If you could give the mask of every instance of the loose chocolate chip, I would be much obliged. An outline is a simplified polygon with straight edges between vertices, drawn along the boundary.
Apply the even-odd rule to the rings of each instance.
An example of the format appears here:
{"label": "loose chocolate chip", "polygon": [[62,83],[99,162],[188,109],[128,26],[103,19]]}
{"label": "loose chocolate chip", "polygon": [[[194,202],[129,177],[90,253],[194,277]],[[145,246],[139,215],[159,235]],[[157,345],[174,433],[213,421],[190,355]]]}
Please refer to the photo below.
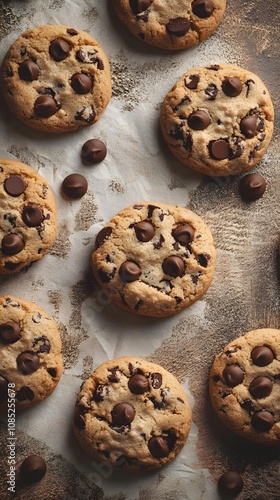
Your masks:
{"label": "loose chocolate chip", "polygon": [[228,77],[223,80],[222,85],[222,89],[225,94],[230,97],[235,97],[239,95],[241,93],[242,89],[242,82],[236,77]]}
{"label": "loose chocolate chip", "polygon": [[44,118],[48,118],[54,114],[58,111],[59,107],[57,103],[53,97],[49,95],[41,95],[41,96],[37,98],[34,104],[34,110],[37,115]]}
{"label": "loose chocolate chip", "polygon": [[185,79],[185,85],[187,88],[192,90],[197,89],[198,84],[200,80],[200,79],[199,75],[193,74],[195,75],[191,75],[186,78]]}
{"label": "loose chocolate chip", "polygon": [[211,16],[214,10],[214,8],[213,3],[209,0],[194,0],[192,3],[192,10],[194,14],[200,18],[207,18]]}
{"label": "loose chocolate chip", "polygon": [[228,141],[224,139],[217,139],[219,140],[210,141],[209,146],[209,152],[211,157],[218,160],[222,160],[228,158],[230,154],[230,147]]}
{"label": "loose chocolate chip", "polygon": [[249,115],[243,118],[240,123],[240,127],[241,133],[245,135],[245,137],[249,138],[253,138],[256,135],[257,131],[257,119],[256,115],[252,114],[254,115]]}
{"label": "loose chocolate chip", "polygon": [[201,266],[206,268],[208,266],[208,262],[209,262],[211,257],[210,256],[210,255],[206,253],[203,253],[198,255],[198,262]]}
{"label": "loose chocolate chip", "polygon": [[86,424],[84,416],[80,414],[79,414],[75,417],[74,421],[74,425],[80,430],[84,430],[86,426]]}
{"label": "loose chocolate chip", "polygon": [[242,383],[244,378],[244,373],[240,366],[236,364],[237,365],[227,365],[223,371],[223,376],[227,385],[231,387],[234,387]]}
{"label": "loose chocolate chip", "polygon": [[148,391],[149,389],[149,383],[147,378],[143,375],[139,374],[135,374],[129,379],[128,383],[128,387],[131,392],[135,394],[142,394]]}
{"label": "loose chocolate chip", "polygon": [[2,240],[2,252],[7,255],[15,255],[22,251],[25,245],[23,239],[18,235],[14,233],[10,233],[10,234],[5,235]]}
{"label": "loose chocolate chip", "polygon": [[69,28],[66,30],[67,32],[70,36],[74,36],[78,34],[78,32],[73,28]]}
{"label": "loose chocolate chip", "polygon": [[36,482],[42,479],[46,472],[46,464],[44,460],[40,456],[36,455],[31,455],[25,459],[22,463],[20,467],[20,475],[22,480],[26,482]]}
{"label": "loose chocolate chip", "polygon": [[64,194],[70,198],[78,199],[85,195],[87,191],[88,187],[88,183],[84,176],[80,174],[69,174],[63,181],[62,186],[62,190]]}
{"label": "loose chocolate chip", "polygon": [[0,374],[0,404],[8,399],[8,383],[6,379],[2,376]]}
{"label": "loose chocolate chip", "polygon": [[181,276],[184,274],[185,270],[185,266],[184,261],[180,258],[182,257],[172,255],[172,256],[167,257],[162,264],[162,268],[164,273],[170,276],[175,277]]}
{"label": "loose chocolate chip", "polygon": [[38,355],[34,352],[22,352],[17,358],[17,365],[19,370],[23,375],[27,375],[34,372],[38,370],[40,363],[40,361]]}
{"label": "loose chocolate chip", "polygon": [[107,154],[107,150],[106,146],[101,140],[97,139],[91,139],[87,141],[86,141],[82,147],[81,156],[89,162],[95,164],[100,162],[103,161]]}
{"label": "loose chocolate chip", "polygon": [[156,458],[162,458],[166,457],[169,453],[170,452],[167,441],[166,439],[160,436],[158,437],[154,437],[149,440],[148,445],[149,450],[152,456]]}
{"label": "loose chocolate chip", "polygon": [[67,41],[62,38],[56,38],[56,39],[52,41],[49,47],[49,52],[52,58],[57,61],[61,61],[65,59],[69,54],[71,47]]}
{"label": "loose chocolate chip", "polygon": [[221,495],[225,495],[230,498],[234,498],[235,497],[242,491],[243,487],[243,480],[240,474],[236,472],[232,471],[229,471],[222,474],[218,481],[218,488]]}
{"label": "loose chocolate chip", "polygon": [[166,26],[166,29],[169,34],[178,37],[184,36],[189,30],[191,26],[191,22],[187,19],[186,18],[178,17],[179,18],[170,19]]}
{"label": "loose chocolate chip", "polygon": [[118,403],[113,409],[111,413],[112,419],[112,425],[117,427],[126,426],[130,424],[133,420],[135,415],[135,411],[134,409],[130,404],[126,403]]}
{"label": "loose chocolate chip", "polygon": [[155,372],[151,374],[152,383],[152,387],[155,389],[157,389],[161,387],[162,383],[162,375],[160,374],[161,373]]}
{"label": "loose chocolate chip", "polygon": [[193,129],[194,130],[203,130],[208,127],[210,123],[210,119],[209,115],[205,111],[198,109],[189,115],[187,120],[189,127]]}
{"label": "loose chocolate chip", "polygon": [[19,74],[20,79],[26,81],[33,81],[37,79],[39,75],[39,68],[37,64],[33,61],[28,59],[25,59],[19,66],[18,72]]}
{"label": "loose chocolate chip", "polygon": [[92,79],[90,76],[83,73],[77,73],[72,76],[71,81],[71,86],[77,94],[84,94],[89,93],[91,89],[93,84]]}
{"label": "loose chocolate chip", "polygon": [[18,400],[19,401],[23,401],[27,400],[32,401],[34,398],[34,394],[32,390],[29,387],[25,386],[24,386],[17,392],[16,397]]}
{"label": "loose chocolate chip", "polygon": [[255,430],[264,432],[268,432],[274,424],[275,422],[273,415],[268,411],[266,410],[262,410],[258,411],[253,415],[251,423]]}
{"label": "loose chocolate chip", "polygon": [[249,391],[253,397],[257,399],[267,397],[271,392],[273,387],[273,383],[272,380],[267,377],[261,376],[257,376],[251,383],[249,387]]}
{"label": "loose chocolate chip", "polygon": [[22,218],[25,224],[29,227],[35,227],[40,226],[40,225],[44,219],[44,216],[41,208],[34,204],[29,204],[23,208],[22,214]]}
{"label": "loose chocolate chip", "polygon": [[262,197],[266,189],[266,182],[263,176],[257,173],[249,174],[242,178],[239,185],[239,191],[241,198],[245,201],[254,201]]}
{"label": "loose chocolate chip", "polygon": [[261,367],[269,365],[274,359],[274,357],[275,357],[273,352],[269,347],[265,346],[258,346],[253,349],[251,353],[251,357],[254,365],[261,366]]}
{"label": "loose chocolate chip", "polygon": [[113,229],[110,227],[103,227],[99,232],[96,237],[96,246],[99,247],[103,244],[106,239],[112,234]]}
{"label": "loose chocolate chip", "polygon": [[139,278],[141,274],[141,270],[139,266],[135,262],[131,261],[126,261],[121,264],[119,272],[121,278],[125,283],[129,283],[134,281],[138,279]]}
{"label": "loose chocolate chip", "polygon": [[146,10],[151,4],[151,0],[130,0],[130,6],[133,13],[137,15],[138,14]]}
{"label": "loose chocolate chip", "polygon": [[4,182],[4,188],[5,190],[10,196],[17,197],[19,196],[25,191],[26,187],[25,183],[23,179],[20,175],[14,174],[15,175],[10,175]]}
{"label": "loose chocolate chip", "polygon": [[150,241],[153,237],[155,233],[155,230],[153,225],[147,221],[143,221],[139,222],[134,225],[134,229],[136,234],[137,239],[142,242],[146,242]]}
{"label": "loose chocolate chip", "polygon": [[19,340],[20,336],[21,329],[18,323],[17,323],[13,321],[8,321],[8,322],[0,324],[0,339],[5,342],[11,344]]}

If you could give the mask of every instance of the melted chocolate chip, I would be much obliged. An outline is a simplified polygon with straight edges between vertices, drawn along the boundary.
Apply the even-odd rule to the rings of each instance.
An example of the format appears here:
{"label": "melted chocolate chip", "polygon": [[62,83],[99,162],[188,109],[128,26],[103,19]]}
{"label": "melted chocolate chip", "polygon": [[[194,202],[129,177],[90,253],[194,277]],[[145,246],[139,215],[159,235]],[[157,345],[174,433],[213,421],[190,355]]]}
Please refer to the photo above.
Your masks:
{"label": "melted chocolate chip", "polygon": [[57,61],[61,61],[67,58],[71,49],[71,47],[67,41],[62,38],[56,38],[56,39],[52,41],[49,47],[49,52],[52,58]]}
{"label": "melted chocolate chip", "polygon": [[27,400],[31,401],[33,400],[35,395],[34,394],[32,390],[29,387],[25,386],[24,386],[17,392],[16,397],[18,400],[19,401],[23,401]]}
{"label": "melted chocolate chip", "polygon": [[40,226],[40,225],[44,219],[44,216],[41,208],[38,206],[34,204],[29,204],[23,208],[22,214],[22,218],[25,224],[29,227],[35,227]]}
{"label": "melted chocolate chip", "polygon": [[75,115],[75,119],[78,121],[83,121],[87,123],[92,123],[94,120],[96,116],[96,111],[93,107],[92,105],[88,106],[83,106],[77,111]]}
{"label": "melted chocolate chip", "polygon": [[240,403],[241,408],[245,410],[249,415],[251,415],[253,414],[255,410],[255,406],[251,399],[247,398]]}
{"label": "melted chocolate chip", "polygon": [[254,201],[262,197],[266,189],[266,182],[263,176],[257,173],[253,173],[247,175],[241,179],[239,186],[239,191],[241,198],[245,201]]}
{"label": "melted chocolate chip", "polygon": [[112,419],[112,425],[117,427],[126,426],[130,424],[133,420],[135,415],[135,411],[134,409],[130,404],[126,403],[118,403],[113,409],[111,413]]}
{"label": "melted chocolate chip", "polygon": [[98,402],[99,402],[103,401],[106,396],[107,396],[109,391],[108,384],[98,384],[93,394],[93,398],[92,396],[93,401]]}
{"label": "melted chocolate chip", "polygon": [[198,262],[202,267],[206,268],[208,266],[208,262],[209,262],[211,257],[210,256],[210,255],[206,253],[203,253],[198,255]]}
{"label": "melted chocolate chip", "polygon": [[62,190],[64,194],[70,198],[76,199],[80,198],[86,194],[88,187],[88,183],[84,176],[80,174],[69,174],[64,180],[62,184]]}
{"label": "melted chocolate chip", "polygon": [[5,235],[2,240],[2,252],[7,255],[15,255],[21,252],[25,246],[24,243],[23,239],[19,235],[14,233],[10,233],[10,234]]}
{"label": "melted chocolate chip", "polygon": [[190,133],[187,133],[186,137],[183,140],[183,145],[184,149],[190,153],[192,150],[193,142],[192,137]]}
{"label": "melted chocolate chip", "polygon": [[158,437],[154,437],[149,440],[148,445],[149,450],[152,456],[156,458],[162,458],[166,457],[169,453],[170,451],[168,445],[168,443],[166,439],[160,436]]}
{"label": "melted chocolate chip", "polygon": [[222,85],[222,89],[225,94],[230,97],[235,97],[239,95],[241,93],[242,89],[242,82],[236,77],[228,77],[223,80]]}
{"label": "melted chocolate chip", "polygon": [[161,387],[162,383],[162,375],[160,373],[156,372],[155,372],[151,374],[152,386],[155,389],[157,389]]}
{"label": "melted chocolate chip", "polygon": [[151,204],[149,204],[147,208],[148,208],[148,212],[147,217],[150,218],[152,217],[154,210],[159,209],[159,207]]}
{"label": "melted chocolate chip", "polygon": [[79,414],[75,417],[74,421],[74,425],[80,430],[84,430],[86,426],[86,424],[84,416],[80,414]]}
{"label": "melted chocolate chip", "polygon": [[123,282],[128,283],[130,283],[138,279],[142,273],[140,267],[135,262],[131,261],[126,261],[121,264],[119,272],[121,278]]}
{"label": "melted chocolate chip", "polygon": [[162,266],[163,272],[167,275],[174,277],[182,276],[184,274],[185,270],[185,266],[184,261],[180,258],[182,257],[172,255],[168,257],[163,261]]}
{"label": "melted chocolate chip", "polygon": [[21,331],[19,324],[13,321],[8,321],[8,322],[0,324],[0,340],[3,340],[2,341],[10,344],[14,343],[19,340]]}
{"label": "melted chocolate chip", "polygon": [[223,376],[227,385],[230,387],[234,387],[242,383],[244,379],[244,373],[240,366],[236,364],[237,365],[227,365],[223,371]]}
{"label": "melted chocolate chip", "polygon": [[163,243],[165,240],[165,239],[161,233],[160,236],[159,241],[158,241],[154,243],[153,244],[154,249],[158,249],[157,250],[161,248]]}
{"label": "melted chocolate chip", "polygon": [[26,59],[19,66],[18,72],[19,74],[20,79],[26,81],[33,81],[37,79],[39,75],[39,68],[37,64],[34,61]]}
{"label": "melted chocolate chip", "polygon": [[198,84],[200,80],[200,79],[199,75],[193,74],[195,75],[191,75],[185,78],[185,85],[188,89],[192,90],[197,89]]}
{"label": "melted chocolate chip", "polygon": [[245,135],[246,138],[252,138],[256,135],[257,131],[257,119],[256,115],[252,114],[254,115],[249,115],[241,119],[240,126],[241,133]]}
{"label": "melted chocolate chip", "polygon": [[211,157],[218,160],[222,160],[228,158],[230,155],[230,147],[228,141],[224,139],[217,139],[219,140],[210,141],[209,146],[208,144],[209,152]]}
{"label": "melted chocolate chip", "polygon": [[8,177],[4,182],[4,188],[5,190],[10,196],[17,197],[19,196],[25,191],[26,187],[25,183],[23,179],[20,175],[14,174]]}
{"label": "melted chocolate chip", "polygon": [[120,379],[117,373],[119,371],[119,367],[117,366],[113,368],[108,370],[110,372],[108,376],[108,380],[113,383],[116,383],[120,381]]}
{"label": "melted chocolate chip", "polygon": [[90,139],[84,143],[82,147],[81,154],[82,158],[86,159],[89,162],[95,164],[100,162],[103,161],[107,154],[107,150],[106,146],[101,140],[97,139]]}
{"label": "melted chocolate chip", "polygon": [[32,347],[34,350],[34,351],[42,353],[48,353],[50,352],[51,344],[50,340],[44,335],[43,336],[37,337],[35,338],[33,342]]}
{"label": "melted chocolate chip", "polygon": [[166,26],[166,29],[169,34],[178,37],[184,36],[189,30],[191,26],[191,22],[187,19],[186,18],[178,17],[179,18],[170,19]]}
{"label": "melted chocolate chip", "polygon": [[215,100],[218,93],[218,89],[216,85],[214,83],[210,83],[207,88],[206,88],[204,92],[209,98],[209,100]]}
{"label": "melted chocolate chip", "polygon": [[116,268],[114,268],[111,273],[107,273],[101,269],[97,271],[100,279],[103,283],[109,283],[114,277],[116,272]]}
{"label": "melted chocolate chip", "polygon": [[271,392],[273,387],[273,383],[272,380],[267,377],[261,376],[257,376],[251,383],[249,387],[249,391],[253,397],[257,399],[262,398],[269,396]]}
{"label": "melted chocolate chip", "polygon": [[56,368],[47,368],[47,372],[51,375],[52,378],[56,378],[57,374],[57,372]]}
{"label": "melted chocolate chip", "polygon": [[268,411],[266,410],[262,410],[258,411],[253,415],[251,423],[255,430],[263,432],[267,432],[271,429],[275,422],[273,415]]}
{"label": "melted chocolate chip", "polygon": [[187,120],[189,127],[193,129],[194,130],[203,130],[209,126],[210,122],[210,118],[208,114],[203,110],[198,109],[189,115]]}
{"label": "melted chocolate chip", "polygon": [[148,391],[149,389],[149,384],[148,379],[143,375],[139,374],[135,374],[129,379],[128,383],[128,387],[131,392],[135,394],[142,394]]}
{"label": "melted chocolate chip", "polygon": [[71,81],[71,86],[77,94],[84,94],[89,93],[91,89],[93,84],[92,79],[89,75],[82,73],[77,73],[72,76]]}
{"label": "melted chocolate chip", "polygon": [[2,376],[0,374],[0,404],[8,399],[8,383],[6,379]]}
{"label": "melted chocolate chip", "polygon": [[54,114],[58,111],[59,107],[57,103],[54,98],[50,95],[41,95],[41,96],[37,98],[34,104],[34,110],[37,115],[44,118],[48,118]]}
{"label": "melted chocolate chip", "polygon": [[20,467],[20,473],[21,479],[25,482],[36,482],[42,479],[46,472],[46,464],[44,460],[40,456],[36,455],[31,455],[25,459],[22,463]]}
{"label": "melted chocolate chip", "polygon": [[214,8],[213,3],[209,0],[194,0],[192,3],[192,10],[195,15],[200,18],[207,18],[211,16],[214,10]]}
{"label": "melted chocolate chip", "polygon": [[135,15],[136,15],[146,10],[151,4],[151,0],[131,0],[129,1],[131,9]]}
{"label": "melted chocolate chip", "polygon": [[113,230],[112,227],[108,227],[110,226],[106,227],[105,227],[100,230],[96,237],[96,243],[97,247],[100,247],[104,242],[112,233]]}
{"label": "melted chocolate chip", "polygon": [[17,358],[17,365],[19,370],[23,375],[27,375],[34,372],[38,370],[40,363],[40,362],[39,358],[37,354],[33,352],[25,352],[20,354]]}
{"label": "melted chocolate chip", "polygon": [[69,35],[72,36],[78,35],[78,32],[73,28],[69,28],[66,30]]}
{"label": "melted chocolate chip", "polygon": [[218,483],[218,487],[220,494],[228,497],[226,498],[233,498],[235,497],[242,491],[243,487],[243,480],[240,474],[236,472],[231,471],[227,471],[229,472],[226,472],[219,478]]}
{"label": "melted chocolate chip", "polygon": [[150,222],[146,221],[140,221],[134,225],[134,229],[136,234],[137,239],[142,242],[146,242],[150,241],[153,237],[155,233],[155,231],[154,227]]}
{"label": "melted chocolate chip", "polygon": [[274,359],[274,357],[275,357],[273,352],[269,347],[265,346],[258,346],[253,349],[251,353],[251,357],[254,365],[261,366],[261,367],[269,365]]}

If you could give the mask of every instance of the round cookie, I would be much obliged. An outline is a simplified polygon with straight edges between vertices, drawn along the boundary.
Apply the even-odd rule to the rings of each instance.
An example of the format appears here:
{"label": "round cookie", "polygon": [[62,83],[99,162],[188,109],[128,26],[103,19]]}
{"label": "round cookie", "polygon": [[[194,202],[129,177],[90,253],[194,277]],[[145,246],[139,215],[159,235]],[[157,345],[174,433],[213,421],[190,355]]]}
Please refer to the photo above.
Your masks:
{"label": "round cookie", "polygon": [[44,310],[32,303],[8,295],[0,296],[0,409],[6,409],[8,397],[12,397],[14,392],[16,408],[23,409],[40,402],[51,394],[57,385],[61,376],[63,367],[61,352],[61,339],[55,322]]}
{"label": "round cookie", "polygon": [[226,0],[175,0],[171,2],[163,2],[160,0],[113,0],[113,4],[120,19],[134,35],[148,44],[167,50],[180,50],[189,48],[197,44],[212,34],[218,26],[223,17],[226,5]]}
{"label": "round cookie", "polygon": [[161,109],[160,124],[163,136],[173,155],[185,165],[207,175],[220,176],[238,174],[252,168],[259,162],[266,151],[271,139],[273,131],[274,109],[268,91],[258,76],[239,67],[224,64],[195,68],[190,70],[182,76],[166,96]]}
{"label": "round cookie", "polygon": [[17,272],[31,263],[40,259],[49,251],[56,237],[57,225],[56,206],[50,188],[45,179],[29,166],[13,160],[0,159],[0,274],[7,274]]}
{"label": "round cookie", "polygon": [[178,455],[183,447],[188,437],[192,419],[192,413],[187,397],[177,379],[169,372],[160,366],[137,357],[123,357],[102,363],[82,385],[76,403],[73,426],[74,432],[82,448],[94,458],[105,462],[123,471],[133,471],[140,472],[164,466]]}
{"label": "round cookie", "polygon": [[111,94],[111,84],[109,63],[106,55],[94,38],[86,32],[65,26],[57,25],[46,25],[24,32],[13,44],[8,51],[1,66],[0,77],[0,85],[5,99],[12,112],[27,125],[38,130],[57,133],[70,131],[91,125],[97,121],[108,104]]}
{"label": "round cookie", "polygon": [[230,430],[243,437],[259,444],[280,445],[280,330],[270,329],[269,328],[252,331],[238,338],[226,346],[223,351],[216,356],[210,372],[209,383],[210,396],[215,411],[220,419]]}
{"label": "round cookie", "polygon": [[196,301],[205,293],[211,283],[214,271],[216,254],[211,233],[202,220],[196,214],[185,208],[168,204],[142,202],[121,210],[98,234],[96,238],[97,247],[92,256],[92,266],[94,274],[99,284],[109,293],[113,302],[122,308],[141,315],[164,317],[172,315]]}

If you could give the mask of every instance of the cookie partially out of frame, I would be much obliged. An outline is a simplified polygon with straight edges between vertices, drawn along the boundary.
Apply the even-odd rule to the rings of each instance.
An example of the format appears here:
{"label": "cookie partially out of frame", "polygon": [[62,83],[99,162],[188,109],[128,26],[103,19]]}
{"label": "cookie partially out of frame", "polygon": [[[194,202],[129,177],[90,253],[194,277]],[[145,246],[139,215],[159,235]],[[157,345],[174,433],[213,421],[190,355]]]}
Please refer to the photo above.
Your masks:
{"label": "cookie partially out of frame", "polygon": [[215,411],[220,419],[229,429],[242,437],[259,444],[280,445],[280,330],[267,328],[252,331],[233,341],[229,344],[216,356],[210,372],[209,383],[210,396]]}
{"label": "cookie partially out of frame", "polygon": [[167,50],[180,50],[189,48],[197,44],[212,34],[221,22],[226,6],[226,0],[175,0],[171,2],[156,0],[113,0],[116,12],[120,19],[135,36],[148,44]]}
{"label": "cookie partially out of frame", "polygon": [[161,110],[160,123],[163,136],[169,148],[175,157],[181,161],[184,165],[207,175],[219,176],[239,174],[252,168],[260,161],[266,151],[271,139],[273,131],[274,109],[268,90],[258,76],[242,68],[225,64],[219,64],[206,67],[200,67],[191,69],[180,78],[164,99]]}
{"label": "cookie partially out of frame", "polygon": [[94,38],[86,32],[62,25],[46,25],[26,31],[12,44],[5,57],[0,70],[0,86],[4,97],[9,107],[14,114],[27,125],[35,129],[48,132],[64,132],[79,129],[97,122],[108,103],[111,95],[110,67],[106,54]]}
{"label": "cookie partially out of frame", "polygon": [[51,394],[56,387],[61,377],[63,366],[61,354],[61,339],[55,322],[46,312],[35,304],[9,295],[0,296],[0,409],[7,409],[7,401],[12,393],[15,397],[16,409],[24,409],[42,401]]}
{"label": "cookie partially out of frame", "polygon": [[141,202],[120,211],[98,234],[96,238],[97,247],[92,256],[92,266],[95,277],[99,283],[109,294],[115,304],[129,311],[142,315],[163,317],[175,314],[200,298],[206,291],[211,283],[214,271],[216,254],[211,233],[201,218],[186,208],[168,204]]}
{"label": "cookie partially out of frame", "polygon": [[102,363],[82,385],[76,403],[73,429],[79,443],[84,450],[94,458],[108,463],[122,471],[145,471],[164,466],[179,454],[188,437],[192,419],[192,412],[186,395],[177,379],[169,372],[160,366],[137,357],[123,357]]}
{"label": "cookie partially out of frame", "polygon": [[0,274],[7,274],[17,272],[31,263],[40,259],[49,251],[55,239],[57,230],[57,219],[55,202],[49,186],[45,179],[29,166],[14,160],[0,159]]}

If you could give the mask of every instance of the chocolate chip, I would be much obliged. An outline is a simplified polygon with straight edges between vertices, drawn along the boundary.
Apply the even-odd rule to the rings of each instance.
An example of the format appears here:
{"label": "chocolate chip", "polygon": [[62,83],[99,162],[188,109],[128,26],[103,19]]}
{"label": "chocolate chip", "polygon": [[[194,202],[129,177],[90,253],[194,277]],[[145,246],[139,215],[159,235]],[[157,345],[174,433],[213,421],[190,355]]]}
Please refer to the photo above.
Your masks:
{"label": "chocolate chip", "polygon": [[88,106],[83,106],[77,111],[75,115],[75,119],[78,121],[84,121],[87,123],[92,123],[94,120],[96,116],[96,111],[93,107],[92,105]]}
{"label": "chocolate chip", "polygon": [[228,141],[224,139],[217,139],[219,140],[210,141],[209,146],[208,144],[209,152],[211,157],[218,160],[222,160],[228,158],[230,154],[230,147]]}
{"label": "chocolate chip", "polygon": [[14,343],[19,340],[21,331],[19,324],[13,321],[10,321],[0,324],[0,339],[4,342],[11,344]]}
{"label": "chocolate chip", "polygon": [[74,421],[74,425],[80,430],[84,430],[86,426],[86,424],[84,416],[80,414],[79,414],[75,417]]}
{"label": "chocolate chip", "polygon": [[155,231],[154,227],[150,222],[146,221],[140,221],[134,225],[134,229],[136,234],[137,239],[142,242],[146,242],[150,241],[153,237],[155,233]]}
{"label": "chocolate chip", "polygon": [[159,241],[158,241],[154,243],[153,244],[154,249],[158,249],[157,250],[161,248],[163,243],[165,240],[165,239],[161,233],[160,236]]}
{"label": "chocolate chip", "polygon": [[209,262],[211,257],[210,256],[210,255],[206,253],[203,253],[198,255],[198,262],[202,267],[206,268],[208,266],[208,262]]}
{"label": "chocolate chip", "polygon": [[265,346],[258,346],[253,349],[251,353],[251,357],[254,364],[261,367],[269,365],[274,359],[274,357],[275,357],[273,352],[269,347]]}
{"label": "chocolate chip", "polygon": [[182,257],[172,255],[172,256],[167,257],[162,264],[162,268],[164,273],[170,276],[175,277],[181,276],[184,274],[185,270],[185,266],[184,261],[180,258]]}
{"label": "chocolate chip", "polygon": [[69,28],[66,30],[69,35],[72,36],[78,35],[78,32],[73,28]]}
{"label": "chocolate chip", "polygon": [[88,187],[88,183],[84,176],[80,174],[69,174],[63,181],[62,186],[62,190],[64,194],[70,198],[76,199],[80,198],[86,194]]}
{"label": "chocolate chip", "polygon": [[231,145],[229,159],[231,160],[237,158],[238,158],[243,154],[244,150],[244,144],[241,138],[242,137],[232,136],[231,141]]}
{"label": "chocolate chip", "polygon": [[162,385],[162,375],[160,373],[156,372],[155,372],[151,374],[152,386],[155,389],[157,389],[161,387]]}
{"label": "chocolate chip", "polygon": [[242,119],[240,123],[240,127],[241,133],[245,135],[245,137],[249,138],[253,138],[256,135],[257,131],[257,119],[256,115],[252,114],[247,116]]}
{"label": "chocolate chip", "polygon": [[71,47],[67,41],[62,38],[56,38],[56,39],[52,41],[49,47],[49,52],[52,58],[57,61],[61,61],[65,59],[69,54]]}
{"label": "chocolate chip", "polygon": [[200,18],[207,18],[211,16],[214,10],[214,8],[213,3],[209,0],[194,0],[192,3],[192,10],[194,14]]}
{"label": "chocolate chip", "polygon": [[147,378],[143,375],[139,374],[135,374],[129,379],[128,383],[128,387],[131,392],[135,394],[142,394],[148,391],[149,389],[149,383]]}
{"label": "chocolate chip", "polygon": [[34,204],[29,204],[23,208],[22,214],[22,218],[25,224],[29,227],[36,227],[40,225],[44,219],[44,216],[41,208]]}
{"label": "chocolate chip", "polygon": [[90,49],[86,51],[81,49],[76,53],[76,59],[80,62],[88,64],[93,64],[97,63],[97,67],[99,70],[103,70],[104,66],[103,62],[100,58],[96,56],[97,52],[98,51],[91,47]]}
{"label": "chocolate chip", "polygon": [[119,367],[117,366],[113,368],[108,370],[111,373],[108,376],[108,380],[113,383],[116,383],[120,381],[120,379],[117,373],[119,371]]}
{"label": "chocolate chip", "polygon": [[51,344],[50,340],[44,335],[35,338],[33,342],[32,347],[34,350],[34,351],[42,353],[48,353],[50,352]]}
{"label": "chocolate chip", "polygon": [[52,378],[56,378],[57,374],[57,372],[56,368],[47,368],[47,372],[51,375]]}
{"label": "chocolate chip", "polygon": [[236,77],[228,77],[223,80],[222,85],[222,89],[225,94],[230,97],[234,97],[238,96],[241,92],[243,87],[241,81]]}
{"label": "chocolate chip", "polygon": [[18,71],[20,79],[26,81],[33,81],[37,79],[39,75],[39,68],[37,64],[33,61],[29,59],[25,59],[19,66]]}
{"label": "chocolate chip", "polygon": [[99,247],[103,244],[106,239],[111,235],[113,230],[112,227],[108,227],[105,227],[100,230],[96,237],[96,246]]}
{"label": "chocolate chip", "polygon": [[191,75],[185,78],[185,85],[187,88],[192,90],[197,89],[198,84],[200,80],[200,79],[199,75],[193,74],[195,75]]}
{"label": "chocolate chip", "polygon": [[189,30],[191,26],[191,22],[187,19],[186,18],[178,17],[179,18],[170,19],[166,26],[166,29],[169,34],[178,37],[184,36]]}
{"label": "chocolate chip", "polygon": [[98,384],[93,394],[93,399],[95,402],[99,402],[103,401],[106,396],[107,396],[109,391],[108,384]]}
{"label": "chocolate chip", "polygon": [[106,146],[101,140],[97,139],[91,139],[87,141],[86,141],[82,147],[81,154],[82,158],[86,159],[89,162],[95,164],[100,162],[103,161],[107,154],[107,150]]}
{"label": "chocolate chip", "polygon": [[227,385],[230,387],[234,387],[242,383],[244,379],[244,373],[240,366],[236,364],[236,365],[231,364],[233,365],[227,365],[223,371],[223,376]]}
{"label": "chocolate chip", "polygon": [[248,79],[245,83],[245,84],[247,87],[246,94],[246,98],[247,98],[251,89],[251,84],[255,85],[255,84],[254,80],[250,79]]}
{"label": "chocolate chip", "polygon": [[5,235],[2,240],[2,252],[7,255],[15,255],[22,251],[25,245],[23,239],[19,235],[14,233],[10,233],[10,234]]}
{"label": "chocolate chip", "polygon": [[134,281],[138,279],[142,273],[140,267],[135,262],[131,261],[126,261],[121,264],[119,272],[121,278],[125,283],[129,283]]}
{"label": "chocolate chip", "polygon": [[194,130],[203,130],[208,127],[210,123],[210,119],[209,115],[205,111],[198,109],[189,115],[187,120],[189,127],[193,129]]}
{"label": "chocolate chip", "polygon": [[268,411],[266,410],[262,410],[258,411],[253,415],[251,423],[255,430],[264,432],[268,432],[274,424],[275,422],[273,415]]}
{"label": "chocolate chip", "polygon": [[247,175],[241,179],[239,186],[239,191],[241,198],[245,201],[254,201],[262,197],[266,189],[266,182],[263,176],[257,173],[253,173]]}
{"label": "chocolate chip", "polygon": [[42,479],[46,472],[46,464],[44,460],[40,456],[36,455],[31,455],[25,459],[22,463],[20,467],[20,475],[22,480],[26,482],[36,482]]}
{"label": "chocolate chip", "polygon": [[41,96],[37,98],[34,104],[34,110],[37,115],[44,118],[48,118],[54,114],[58,111],[59,107],[57,103],[53,97],[49,95],[41,95]]}
{"label": "chocolate chip", "polygon": [[191,152],[192,150],[193,142],[192,137],[190,133],[189,132],[183,140],[183,146],[186,151]]}
{"label": "chocolate chip", "polygon": [[100,279],[103,283],[108,283],[114,278],[116,270],[116,268],[114,268],[111,273],[108,273],[104,271],[101,269],[98,270],[98,274]]}
{"label": "chocolate chip", "polygon": [[34,352],[28,352],[28,351],[20,354],[17,358],[17,365],[19,370],[23,375],[27,375],[34,372],[38,370],[40,363],[40,361],[38,355]]}
{"label": "chocolate chip", "polygon": [[77,94],[84,94],[89,93],[91,89],[93,84],[92,79],[89,75],[82,73],[77,73],[72,76],[71,81],[71,86]]}
{"label": "chocolate chip", "polygon": [[255,406],[251,399],[247,398],[240,403],[241,408],[245,410],[249,415],[251,415],[253,414],[255,410]]}
{"label": "chocolate chip", "polygon": [[154,210],[159,209],[159,207],[151,204],[149,204],[147,208],[148,208],[148,218],[151,218],[153,214]]}
{"label": "chocolate chip", "polygon": [[218,488],[221,495],[225,495],[230,498],[234,498],[235,497],[242,491],[243,487],[243,480],[240,474],[236,472],[232,471],[229,471],[222,474],[218,481]]}
{"label": "chocolate chip", "polygon": [[149,450],[152,456],[156,458],[162,458],[166,457],[169,453],[170,452],[167,441],[166,439],[160,436],[156,437],[153,437],[149,440],[148,445]]}
{"label": "chocolate chip", "polygon": [[261,376],[257,376],[251,383],[249,387],[249,391],[253,397],[257,399],[267,397],[271,393],[273,386],[273,382],[267,377]]}
{"label": "chocolate chip", "polygon": [[6,379],[2,376],[0,374],[0,404],[8,399],[8,383]]}
{"label": "chocolate chip", "polygon": [[112,419],[112,425],[117,427],[126,426],[130,424],[133,420],[135,416],[135,411],[133,407],[129,404],[127,403],[118,403],[113,409],[111,413]]}
{"label": "chocolate chip", "polygon": [[25,183],[23,179],[20,175],[14,174],[15,175],[10,175],[4,182],[4,188],[5,190],[10,196],[17,197],[19,196],[25,191],[26,187]]}
{"label": "chocolate chip", "polygon": [[205,94],[209,97],[209,100],[215,100],[216,97],[218,93],[218,89],[216,85],[214,83],[210,83],[206,89],[204,90]]}
{"label": "chocolate chip", "polygon": [[136,15],[146,10],[151,4],[151,0],[131,0],[129,1],[131,9],[135,15]]}
{"label": "chocolate chip", "polygon": [[34,394],[32,390],[29,387],[25,386],[24,386],[17,392],[16,397],[18,400],[19,401],[23,401],[27,400],[31,401],[33,400],[35,395]]}

